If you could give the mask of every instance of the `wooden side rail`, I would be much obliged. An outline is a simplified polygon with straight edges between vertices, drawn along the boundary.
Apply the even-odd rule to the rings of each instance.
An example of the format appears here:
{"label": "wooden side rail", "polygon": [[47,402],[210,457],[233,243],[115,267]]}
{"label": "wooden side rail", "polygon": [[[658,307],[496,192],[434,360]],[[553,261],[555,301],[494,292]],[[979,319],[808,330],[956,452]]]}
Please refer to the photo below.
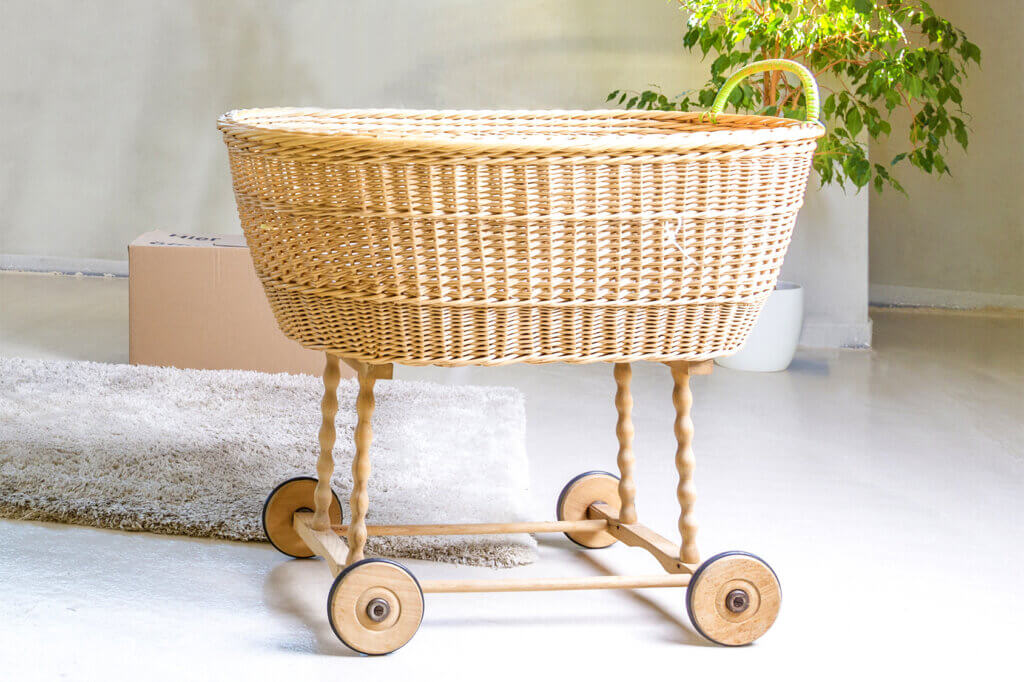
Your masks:
{"label": "wooden side rail", "polygon": [[[598,519],[592,520],[570,521],[499,523],[409,525],[366,525],[367,536],[430,536],[453,535],[494,535],[524,533],[556,533],[604,530],[608,525],[606,521]],[[332,525],[331,527],[336,533],[347,534],[348,525]]]}
{"label": "wooden side rail", "polygon": [[[501,592],[682,587],[689,585],[690,572],[675,571],[666,575],[638,576],[596,576],[576,578],[506,579],[490,580],[435,580],[419,581],[423,593],[450,593]],[[430,526],[367,526],[368,535],[373,535],[373,529],[384,529],[386,534],[403,535],[424,534],[477,534],[533,532],[563,532],[567,530],[590,530],[612,526],[602,519],[574,522],[555,522],[492,524],[454,524]],[[335,526],[325,531],[314,529],[314,512],[297,512],[293,517],[293,526],[312,551],[325,559],[333,575],[337,576],[345,568],[348,549],[341,534],[347,528]],[[425,528],[428,532],[420,533]]]}
{"label": "wooden side rail", "polygon": [[[678,558],[679,546],[641,524],[626,524],[619,521],[614,509],[603,503],[596,503],[590,507],[591,519],[572,521],[454,524],[376,525],[365,526],[367,536],[433,536],[456,535],[494,535],[524,533],[557,533],[605,530],[628,546],[644,548],[671,574],[691,574],[697,569],[696,565],[683,562]],[[293,523],[296,531],[316,554],[325,558],[335,574],[348,563],[346,554],[348,549],[342,538],[348,535],[349,525],[332,525],[325,532],[314,528],[314,514],[310,512],[299,512],[294,515]],[[597,589],[597,588],[568,588],[563,589]]]}
{"label": "wooden side rail", "polygon": [[667,575],[637,576],[599,576],[576,578],[510,579],[482,580],[424,580],[419,583],[424,593],[459,593],[581,590],[674,587],[684,587],[689,584],[691,576],[687,574],[671,574]]}

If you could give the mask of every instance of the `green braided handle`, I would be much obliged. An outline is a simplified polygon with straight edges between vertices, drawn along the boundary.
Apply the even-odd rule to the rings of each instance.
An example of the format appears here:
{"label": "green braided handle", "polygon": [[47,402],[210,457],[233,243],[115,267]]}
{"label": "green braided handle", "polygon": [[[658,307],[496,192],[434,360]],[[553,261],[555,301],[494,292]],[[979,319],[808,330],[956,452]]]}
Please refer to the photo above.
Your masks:
{"label": "green braided handle", "polygon": [[819,102],[820,98],[818,86],[811,72],[801,64],[791,60],[783,59],[771,59],[760,61],[747,65],[729,77],[718,93],[709,112],[713,120],[716,115],[722,112],[732,91],[745,78],[756,73],[779,70],[793,73],[799,76],[804,90],[806,105],[806,121],[817,121],[819,116]]}

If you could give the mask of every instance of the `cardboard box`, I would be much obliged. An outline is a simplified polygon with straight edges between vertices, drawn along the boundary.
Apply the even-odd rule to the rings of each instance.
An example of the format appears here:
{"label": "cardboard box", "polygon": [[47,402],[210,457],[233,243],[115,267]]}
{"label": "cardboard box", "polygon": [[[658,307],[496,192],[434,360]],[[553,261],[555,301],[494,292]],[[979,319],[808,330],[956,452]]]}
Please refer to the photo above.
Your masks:
{"label": "cardboard box", "polygon": [[[129,245],[129,305],[130,325],[129,358],[131,363],[204,369],[237,369],[322,375],[324,353],[305,349],[285,336],[279,329],[254,270],[243,235],[198,235],[175,232],[153,231],[142,235]],[[352,371],[342,364],[343,376],[352,376]]]}

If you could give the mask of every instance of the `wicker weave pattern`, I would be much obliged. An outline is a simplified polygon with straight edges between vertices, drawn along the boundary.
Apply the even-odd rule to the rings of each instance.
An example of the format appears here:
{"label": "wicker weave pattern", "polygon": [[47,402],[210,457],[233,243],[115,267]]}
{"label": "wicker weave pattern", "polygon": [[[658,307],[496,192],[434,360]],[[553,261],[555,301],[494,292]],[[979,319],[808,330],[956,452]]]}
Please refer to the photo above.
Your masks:
{"label": "wicker weave pattern", "polygon": [[233,111],[219,120],[229,150],[239,212],[256,267],[283,332],[305,345],[370,362],[448,365],[562,361],[568,362],[699,359],[725,354],[741,346],[777,276],[803,195],[819,125],[769,117],[719,116],[714,124],[679,112],[471,112],[272,110]]}

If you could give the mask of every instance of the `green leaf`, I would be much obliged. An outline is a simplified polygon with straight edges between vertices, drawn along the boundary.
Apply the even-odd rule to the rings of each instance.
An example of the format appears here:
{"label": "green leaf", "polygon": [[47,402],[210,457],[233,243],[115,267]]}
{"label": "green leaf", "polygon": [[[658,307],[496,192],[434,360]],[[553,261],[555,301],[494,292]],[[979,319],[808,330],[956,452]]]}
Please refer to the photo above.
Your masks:
{"label": "green leaf", "polygon": [[962,46],[961,51],[966,61],[967,60],[973,60],[980,65],[981,53],[980,48],[976,45],[965,40]]}
{"label": "green leaf", "polygon": [[858,188],[864,186],[869,180],[871,173],[871,164],[867,159],[861,158],[856,161],[854,168],[853,179]]}
{"label": "green leaf", "polygon": [[863,126],[860,111],[855,107],[850,109],[845,118],[846,126],[848,132],[851,137],[855,137],[859,133]]}
{"label": "green leaf", "polygon": [[722,73],[731,66],[730,55],[726,54],[723,54],[714,60],[711,66],[711,72],[714,77]]}
{"label": "green leaf", "polygon": [[955,74],[956,70],[954,63],[949,58],[944,55],[941,60],[942,62],[942,75],[945,80],[948,81],[952,80]]}
{"label": "green leaf", "polygon": [[854,10],[862,14],[867,14],[873,11],[875,7],[875,3],[871,0],[854,0]]}
{"label": "green leaf", "polygon": [[919,98],[923,90],[923,84],[920,78],[909,74],[905,80],[907,89],[912,98]]}
{"label": "green leaf", "polygon": [[825,117],[830,117],[834,113],[836,109],[835,97],[832,93],[826,97],[826,98],[822,108],[822,111]]}
{"label": "green leaf", "polygon": [[966,150],[968,146],[968,136],[965,125],[962,120],[958,118],[953,118],[954,126],[954,137],[964,150]]}
{"label": "green leaf", "polygon": [[885,102],[887,110],[891,111],[900,104],[901,100],[899,94],[894,90],[890,90],[885,93]]}

